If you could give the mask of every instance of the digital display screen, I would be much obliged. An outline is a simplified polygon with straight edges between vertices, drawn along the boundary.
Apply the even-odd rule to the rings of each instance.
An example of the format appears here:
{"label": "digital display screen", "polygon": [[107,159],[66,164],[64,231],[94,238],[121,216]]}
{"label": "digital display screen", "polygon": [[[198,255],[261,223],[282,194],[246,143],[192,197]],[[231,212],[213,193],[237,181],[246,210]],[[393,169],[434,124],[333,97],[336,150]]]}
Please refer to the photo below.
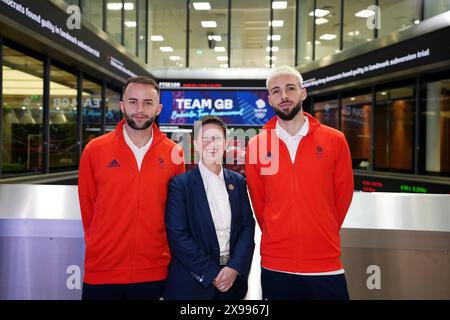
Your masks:
{"label": "digital display screen", "polygon": [[225,123],[229,125],[252,126],[264,125],[267,121],[275,115],[268,102],[268,94],[266,89],[259,90],[161,90],[161,101],[163,108],[159,118],[159,124],[186,125],[192,125],[203,116],[210,115],[214,115],[223,119]]}
{"label": "digital display screen", "polygon": [[420,193],[443,194],[450,194],[450,185],[443,183],[436,183],[425,181],[413,181],[406,178],[402,179],[366,176],[358,173],[359,174],[354,174],[355,184],[355,190],[358,190],[368,192],[387,192],[410,193]]}

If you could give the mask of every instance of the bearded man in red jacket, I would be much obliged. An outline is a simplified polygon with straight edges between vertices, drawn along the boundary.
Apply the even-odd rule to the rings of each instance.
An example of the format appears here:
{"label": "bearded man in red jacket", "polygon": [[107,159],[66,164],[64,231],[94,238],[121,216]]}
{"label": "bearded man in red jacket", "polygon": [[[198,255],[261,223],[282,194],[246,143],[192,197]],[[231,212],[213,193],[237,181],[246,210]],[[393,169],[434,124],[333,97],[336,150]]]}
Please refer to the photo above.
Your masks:
{"label": "bearded man in red jacket", "polygon": [[159,98],[159,86],[154,80],[146,77],[136,77],[128,80],[123,89],[123,97],[119,107],[126,118],[119,122],[115,130],[92,140],[85,147],[80,162],[78,191],[86,245],[82,299],[90,300],[95,299],[158,299],[162,297],[170,259],[170,254],[166,234],[164,213],[169,181],[174,176],[185,171],[182,150],[161,132],[154,122],[162,108]]}
{"label": "bearded man in red jacket", "polygon": [[250,140],[246,152],[246,176],[254,211],[262,233],[261,242],[261,276],[263,299],[349,299],[344,271],[340,258],[341,252],[339,232],[351,202],[354,186],[350,151],[344,135],[339,131],[321,124],[318,120],[302,110],[302,103],[307,96],[302,77],[298,71],[288,66],[284,66],[272,70],[266,82],[271,106],[276,114],[264,127],[261,133]]}

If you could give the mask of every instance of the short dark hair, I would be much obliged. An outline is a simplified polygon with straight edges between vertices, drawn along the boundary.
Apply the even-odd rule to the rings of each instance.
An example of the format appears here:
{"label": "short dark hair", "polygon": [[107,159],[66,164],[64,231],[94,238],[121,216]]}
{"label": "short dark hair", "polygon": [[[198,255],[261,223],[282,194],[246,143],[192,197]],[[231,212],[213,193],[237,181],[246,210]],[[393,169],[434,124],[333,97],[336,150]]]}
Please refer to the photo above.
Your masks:
{"label": "short dark hair", "polygon": [[149,77],[145,76],[139,76],[135,77],[129,78],[123,87],[122,93],[122,97],[123,97],[128,86],[132,83],[137,83],[150,85],[155,88],[159,95],[160,93],[160,89],[158,83],[153,79]]}
{"label": "short dark hair", "polygon": [[211,115],[207,115],[196,121],[193,129],[194,131],[194,138],[198,136],[197,135],[200,129],[204,126],[208,124],[214,124],[218,126],[223,130],[224,136],[226,139],[227,135],[227,127],[224,121],[220,118],[216,116]]}

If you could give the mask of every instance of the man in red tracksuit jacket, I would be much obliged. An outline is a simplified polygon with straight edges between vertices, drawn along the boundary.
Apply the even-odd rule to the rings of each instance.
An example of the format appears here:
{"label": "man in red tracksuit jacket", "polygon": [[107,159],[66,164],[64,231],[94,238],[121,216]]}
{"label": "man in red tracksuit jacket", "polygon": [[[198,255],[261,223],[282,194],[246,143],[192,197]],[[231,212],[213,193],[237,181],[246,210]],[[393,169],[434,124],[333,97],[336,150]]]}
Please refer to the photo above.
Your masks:
{"label": "man in red tracksuit jacket", "polygon": [[255,214],[262,232],[261,245],[261,275],[263,299],[349,299],[343,267],[340,260],[340,239],[339,232],[352,199],[354,185],[350,152],[344,134],[323,124],[302,110],[302,102],[307,96],[306,90],[302,86],[302,77],[298,71],[288,66],[273,69],[267,80],[270,104],[276,114],[264,127],[262,132],[249,141],[246,154],[246,173],[249,190]]}
{"label": "man in red tracksuit jacket", "polygon": [[154,119],[161,111],[162,106],[159,102],[159,86],[152,78],[136,77],[128,80],[123,89],[123,98],[119,106],[125,117],[117,126],[115,130],[93,140],[86,145],[80,161],[78,190],[86,247],[82,299],[159,299],[163,293],[164,280],[167,276],[170,254],[165,229],[164,212],[169,180],[174,176],[185,171],[182,150],[162,133],[154,123]]}

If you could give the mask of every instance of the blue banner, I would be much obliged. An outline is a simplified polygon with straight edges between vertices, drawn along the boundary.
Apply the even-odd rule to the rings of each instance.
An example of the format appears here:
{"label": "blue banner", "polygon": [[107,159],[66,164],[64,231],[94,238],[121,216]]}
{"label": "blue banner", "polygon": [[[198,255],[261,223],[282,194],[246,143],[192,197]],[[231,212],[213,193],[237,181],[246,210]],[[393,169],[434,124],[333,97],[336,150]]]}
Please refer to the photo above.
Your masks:
{"label": "blue banner", "polygon": [[159,119],[159,124],[186,125],[193,124],[202,117],[208,115],[213,115],[218,116],[224,120],[227,125],[244,125],[253,126],[264,125],[270,118],[274,116],[274,113],[268,102],[268,95],[266,89],[262,90],[161,90],[161,102],[163,106]]}

